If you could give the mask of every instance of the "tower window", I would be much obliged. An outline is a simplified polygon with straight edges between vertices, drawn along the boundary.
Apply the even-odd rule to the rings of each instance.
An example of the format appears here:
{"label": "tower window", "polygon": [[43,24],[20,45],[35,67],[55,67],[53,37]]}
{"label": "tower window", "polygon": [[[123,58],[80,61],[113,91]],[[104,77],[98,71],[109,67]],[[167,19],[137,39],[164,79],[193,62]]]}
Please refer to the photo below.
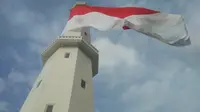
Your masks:
{"label": "tower window", "polygon": [[45,112],[53,112],[53,105],[47,105],[46,110]]}
{"label": "tower window", "polygon": [[81,87],[85,89],[86,87],[86,83],[82,78],[81,83]]}
{"label": "tower window", "polygon": [[71,53],[65,53],[65,57],[64,55],[65,58],[69,58],[70,54]]}
{"label": "tower window", "polygon": [[43,80],[40,80],[37,85],[37,89],[39,87],[42,81]]}
{"label": "tower window", "polygon": [[87,32],[84,32],[84,35],[87,36]]}

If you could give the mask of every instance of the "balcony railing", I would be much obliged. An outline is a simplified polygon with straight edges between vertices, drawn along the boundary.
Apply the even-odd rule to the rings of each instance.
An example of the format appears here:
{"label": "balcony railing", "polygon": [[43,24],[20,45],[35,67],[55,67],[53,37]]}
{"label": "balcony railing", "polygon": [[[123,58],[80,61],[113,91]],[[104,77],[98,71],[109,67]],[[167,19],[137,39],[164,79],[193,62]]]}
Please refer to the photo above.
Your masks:
{"label": "balcony railing", "polygon": [[66,39],[64,38],[69,39],[75,39],[78,38],[76,39],[80,38],[79,39],[84,37],[80,36],[59,36],[59,38],[61,38]]}

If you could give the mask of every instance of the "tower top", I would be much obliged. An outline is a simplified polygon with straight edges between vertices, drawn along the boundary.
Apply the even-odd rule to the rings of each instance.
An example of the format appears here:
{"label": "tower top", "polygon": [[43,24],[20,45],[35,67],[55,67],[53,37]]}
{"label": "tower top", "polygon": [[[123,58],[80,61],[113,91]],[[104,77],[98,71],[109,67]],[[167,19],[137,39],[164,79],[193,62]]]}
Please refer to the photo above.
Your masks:
{"label": "tower top", "polygon": [[[66,25],[64,29],[61,34],[61,36],[80,36],[85,37],[83,39],[89,43],[91,42],[90,32],[90,28],[89,27],[85,27],[77,29],[73,31],[69,31],[67,27],[68,27],[66,23]],[[70,10],[75,7],[78,6],[83,5],[81,6],[86,5],[88,4],[85,2],[79,1],[75,3]]]}
{"label": "tower top", "polygon": [[[58,35],[58,37],[42,54],[42,56],[43,66],[49,58],[60,48],[62,47],[63,48],[72,47],[76,47],[80,49],[82,51],[91,59],[92,63],[92,68],[93,76],[95,76],[98,72],[98,51],[91,43],[90,31],[89,27],[85,27],[75,30],[71,31],[67,29],[67,23],[63,31],[59,37]],[[87,5],[87,3],[85,2],[76,2],[76,3],[72,8],[79,5]]]}
{"label": "tower top", "polygon": [[75,4],[71,7],[73,8],[77,6],[83,5],[87,5],[87,2],[79,1],[77,1],[76,4]]}

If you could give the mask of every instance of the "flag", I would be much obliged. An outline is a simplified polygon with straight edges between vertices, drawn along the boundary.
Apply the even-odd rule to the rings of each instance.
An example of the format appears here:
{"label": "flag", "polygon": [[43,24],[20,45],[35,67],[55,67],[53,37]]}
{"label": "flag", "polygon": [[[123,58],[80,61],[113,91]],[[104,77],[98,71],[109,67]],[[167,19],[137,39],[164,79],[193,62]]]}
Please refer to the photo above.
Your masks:
{"label": "flag", "polygon": [[164,13],[157,11],[145,8],[139,7],[106,7],[94,6],[82,5],[78,5],[71,9],[70,15],[65,29],[65,30],[70,31],[77,31],[85,27],[91,27],[101,31],[107,31],[113,29],[121,29],[125,30],[132,29],[139,32],[151,37],[159,40],[167,44],[175,46],[183,46],[190,45],[191,43],[190,38],[188,34],[187,28],[184,22],[184,20],[182,16],[177,14],[172,14]]}

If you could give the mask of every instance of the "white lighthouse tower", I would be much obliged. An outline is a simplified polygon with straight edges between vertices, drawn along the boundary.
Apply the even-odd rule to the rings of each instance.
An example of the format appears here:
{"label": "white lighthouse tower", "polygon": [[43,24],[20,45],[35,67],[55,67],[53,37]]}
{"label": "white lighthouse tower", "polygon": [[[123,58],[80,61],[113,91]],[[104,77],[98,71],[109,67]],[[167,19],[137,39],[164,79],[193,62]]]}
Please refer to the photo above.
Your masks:
{"label": "white lighthouse tower", "polygon": [[[84,28],[77,32],[70,32],[64,31],[62,35],[57,38],[42,54],[43,64],[43,68],[25,101],[20,111],[21,112],[94,112],[93,92],[92,79],[98,72],[98,50],[90,44],[90,34],[88,28]],[[84,3],[76,3],[76,5],[87,5]]]}

